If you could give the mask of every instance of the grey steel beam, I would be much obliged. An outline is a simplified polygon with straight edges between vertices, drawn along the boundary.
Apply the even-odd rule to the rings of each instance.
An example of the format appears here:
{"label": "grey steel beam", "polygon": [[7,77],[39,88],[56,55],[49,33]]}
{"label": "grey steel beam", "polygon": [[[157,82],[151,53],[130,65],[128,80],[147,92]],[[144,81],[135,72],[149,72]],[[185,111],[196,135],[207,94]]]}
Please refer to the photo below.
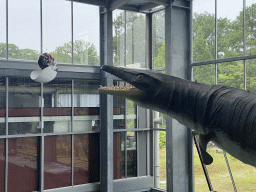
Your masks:
{"label": "grey steel beam", "polygon": [[8,0],[6,0],[6,58],[8,61],[8,27],[9,29],[8,24]]}
{"label": "grey steel beam", "polygon": [[151,69],[153,68],[152,55],[152,14],[150,13],[148,14],[146,14],[146,46],[145,63],[145,67]]}
{"label": "grey steel beam", "polygon": [[109,11],[112,11],[119,8],[129,2],[131,0],[111,0],[113,1],[109,1],[109,3],[107,7],[108,12]]}
{"label": "grey steel beam", "polygon": [[166,6],[169,5],[169,0],[148,0],[146,1],[151,2],[157,4]]}
{"label": "grey steel beam", "polygon": [[210,64],[220,63],[224,63],[229,62],[242,60],[255,59],[256,57],[256,55],[250,55],[252,56],[248,56],[236,57],[224,59],[220,59],[209,61],[194,63],[191,64],[191,66],[198,66]]}
{"label": "grey steel beam", "polygon": [[[189,79],[190,73],[190,69],[189,65],[191,62],[191,36],[190,32],[191,28],[191,9],[184,9],[174,6],[170,5],[165,7],[165,60],[166,64],[165,68],[166,74],[176,76],[185,79]],[[166,119],[166,156],[167,178],[167,192],[180,191],[186,192],[193,191],[193,187],[191,181],[193,181],[193,175],[191,167],[193,166],[193,163],[191,155],[192,141],[190,135],[190,130],[176,121],[167,116]],[[187,8],[187,0],[178,0],[174,3]]]}
{"label": "grey steel beam", "polygon": [[[113,188],[113,96],[108,95],[104,94],[100,94],[100,105],[101,109],[100,112],[101,140],[100,144],[101,152],[100,166],[101,174],[100,183],[101,181],[101,192],[109,192],[114,191]],[[104,8],[100,6],[100,62],[101,66],[106,65],[113,65],[113,49],[112,42],[113,44],[112,29],[112,12],[108,11]],[[113,85],[113,80],[110,74],[106,73],[102,71],[100,79],[102,86],[109,86]]]}

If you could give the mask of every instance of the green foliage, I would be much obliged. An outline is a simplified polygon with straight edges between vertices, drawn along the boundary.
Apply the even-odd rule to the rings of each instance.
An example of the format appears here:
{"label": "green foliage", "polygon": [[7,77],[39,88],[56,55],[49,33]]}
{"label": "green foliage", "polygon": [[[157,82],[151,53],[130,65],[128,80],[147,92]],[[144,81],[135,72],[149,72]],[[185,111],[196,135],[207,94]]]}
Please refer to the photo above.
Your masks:
{"label": "green foliage", "polygon": [[160,149],[167,147],[166,146],[166,132],[164,131],[159,131],[159,145]]}

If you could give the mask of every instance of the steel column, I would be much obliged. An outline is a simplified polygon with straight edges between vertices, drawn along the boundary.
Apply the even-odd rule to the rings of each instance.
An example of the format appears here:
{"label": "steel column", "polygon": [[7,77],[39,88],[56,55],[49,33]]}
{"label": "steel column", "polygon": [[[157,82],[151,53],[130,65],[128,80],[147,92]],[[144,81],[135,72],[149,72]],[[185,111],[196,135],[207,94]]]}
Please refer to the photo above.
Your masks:
{"label": "steel column", "polygon": [[[174,6],[170,5],[165,7],[165,60],[166,64],[165,68],[166,74],[176,76],[185,79],[189,79],[190,75],[190,68],[189,66],[191,62],[191,37],[190,33],[191,27],[191,9],[183,8],[181,7],[191,7],[190,1],[182,0],[178,0],[173,3],[180,6]],[[191,132],[190,130],[173,119],[166,117],[166,156],[167,178],[167,192],[178,191],[182,191],[184,192],[193,191],[193,162],[191,152],[192,147]]]}
{"label": "steel column", "polygon": [[[100,162],[101,166],[101,180],[100,178],[101,186],[101,192],[109,192],[113,191],[113,96],[108,95],[104,94],[100,94],[100,108],[101,106],[100,114],[101,136],[101,158]],[[113,44],[112,29],[112,12],[108,11],[104,8],[100,6],[100,66],[107,65],[113,65],[113,49],[112,42]],[[101,73],[100,82],[102,86],[109,86],[113,85],[113,80],[111,75],[102,71]]]}

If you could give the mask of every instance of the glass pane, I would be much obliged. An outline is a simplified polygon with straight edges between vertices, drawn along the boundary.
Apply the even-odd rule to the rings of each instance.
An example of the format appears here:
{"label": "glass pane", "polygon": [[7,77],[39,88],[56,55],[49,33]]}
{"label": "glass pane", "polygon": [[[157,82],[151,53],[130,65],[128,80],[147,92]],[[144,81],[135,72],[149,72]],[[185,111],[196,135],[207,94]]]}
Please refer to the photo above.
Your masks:
{"label": "glass pane", "polygon": [[231,62],[218,64],[218,84],[222,85],[226,85],[242,89],[244,88],[244,68],[243,61],[233,61],[235,62]]}
{"label": "glass pane", "polygon": [[[155,131],[155,137],[160,139],[158,140],[159,144],[158,147],[155,152],[155,155],[157,155],[158,161],[158,166],[157,164],[155,165],[156,167],[159,166],[159,173],[158,171],[159,177],[159,181],[158,186],[155,186],[155,187],[166,190],[167,189],[166,178],[166,132],[164,131]],[[155,159],[155,163],[157,162]]]}
{"label": "glass pane", "polygon": [[[133,104],[135,103],[122,97],[116,96],[114,96],[113,99],[113,112],[114,118],[113,116],[114,125],[114,129],[133,129],[137,128],[137,105]],[[126,85],[126,83],[121,81],[115,81],[114,84],[114,86],[122,86]]]}
{"label": "glass pane", "polygon": [[215,1],[208,1],[194,0],[193,3],[193,34],[192,32],[193,38],[193,62],[201,62],[215,59]]}
{"label": "glass pane", "polygon": [[126,35],[126,29],[125,18],[126,12],[122,10],[117,10],[117,9],[113,11],[113,65],[116,66],[126,66],[126,51],[125,53],[126,45],[126,38],[125,33]]}
{"label": "glass pane", "polygon": [[54,133],[59,132],[70,132],[71,130],[71,80],[67,79],[54,79],[56,80],[44,84],[44,95],[43,93],[44,99],[44,109],[43,113],[44,117],[44,131],[45,133],[54,132]]}
{"label": "glass pane", "polygon": [[246,89],[252,92],[256,93],[256,59],[252,59],[250,60],[246,60]]}
{"label": "glass pane", "polygon": [[165,68],[165,11],[160,11],[158,12],[153,14],[153,28],[152,26],[153,34],[152,42],[153,44],[153,68],[156,69],[161,68]]}
{"label": "glass pane", "polygon": [[211,84],[215,84],[215,65],[210,64],[212,65],[208,65],[194,66],[193,69],[193,81],[198,82],[196,83]]}
{"label": "glass pane", "polygon": [[8,3],[8,57],[10,58],[30,60],[37,60],[40,52],[40,2],[32,0],[26,0],[25,2],[17,0],[9,0]]}
{"label": "glass pane", "polygon": [[[207,151],[213,158],[213,163],[206,166],[210,177],[213,188],[216,191],[234,191],[229,174],[227,166],[223,153],[224,152],[213,143],[209,142],[207,146]],[[237,191],[255,191],[255,167],[245,164],[233,157],[228,154],[226,154],[232,173],[235,183]],[[204,192],[209,190],[203,171],[197,151],[194,145],[194,159],[195,191]]]}
{"label": "glass pane", "polygon": [[77,132],[78,131],[98,131],[100,130],[99,123],[99,95],[98,91],[99,85],[99,81],[93,80],[75,80],[74,83],[74,126],[73,131]]}
{"label": "glass pane", "polygon": [[146,18],[145,14],[138,13],[127,11],[126,14],[126,24],[127,22],[126,29],[127,27],[126,36],[126,65],[127,67],[136,68],[145,68],[145,44],[146,24]]}
{"label": "glass pane", "polygon": [[5,139],[0,139],[0,191],[4,191],[5,189],[5,162],[6,164],[5,160],[6,156],[5,158],[6,154],[5,156]]}
{"label": "glass pane", "polygon": [[99,65],[99,11],[99,7],[81,3],[77,3],[75,2],[73,3],[74,25],[73,29],[74,31],[74,48],[73,52],[74,56],[74,64],[93,65]]}
{"label": "glass pane", "polygon": [[74,185],[89,183],[98,182],[100,181],[100,134],[98,133],[89,134],[77,135],[74,136]]}
{"label": "glass pane", "polygon": [[71,136],[69,135],[60,135],[56,136],[49,136],[44,138],[44,189],[49,189],[61,187],[70,186],[71,184]]}
{"label": "glass pane", "polygon": [[114,133],[114,137],[113,140],[114,144],[113,148],[114,147],[113,151],[114,155],[113,166],[113,175],[114,179],[120,179],[125,177],[125,133]]}
{"label": "glass pane", "polygon": [[246,17],[245,15],[246,23],[246,55],[256,55],[256,31],[255,27],[256,25],[255,21],[256,17],[256,1],[254,0],[246,0]]}
{"label": "glass pane", "polygon": [[137,175],[137,140],[136,133],[134,132],[127,132],[126,148],[127,154],[127,177],[136,177]]}
{"label": "glass pane", "polygon": [[217,30],[218,36],[217,42],[218,50],[218,59],[229,58],[234,57],[243,56],[243,4],[243,0],[241,0],[233,1],[231,4],[229,0],[219,0],[217,3],[217,19],[218,32]]}
{"label": "glass pane", "polygon": [[39,126],[40,116],[40,104],[41,100],[40,93],[40,83],[33,81],[30,78],[17,77],[13,78],[9,78],[9,106],[8,117],[9,135],[17,134],[36,133],[40,132]]}
{"label": "glass pane", "polygon": [[31,137],[29,138],[10,138],[8,142],[8,150],[9,148],[8,155],[8,191],[38,191],[39,189],[39,182],[38,178],[39,178],[38,166],[37,161],[38,163],[38,138],[36,137]]}
{"label": "glass pane", "polygon": [[115,10],[113,14],[113,55],[114,65],[116,65],[134,68],[145,68],[145,33],[146,19],[145,14],[136,13],[134,12]]}
{"label": "glass pane", "polygon": [[[71,1],[56,0],[52,1],[53,0],[43,0],[43,19],[42,17],[43,23],[43,52],[47,52],[51,54],[55,59],[57,63],[71,63]],[[39,11],[38,9],[37,15],[39,15]]]}
{"label": "glass pane", "polygon": [[0,1],[0,58],[6,58],[6,1]]}

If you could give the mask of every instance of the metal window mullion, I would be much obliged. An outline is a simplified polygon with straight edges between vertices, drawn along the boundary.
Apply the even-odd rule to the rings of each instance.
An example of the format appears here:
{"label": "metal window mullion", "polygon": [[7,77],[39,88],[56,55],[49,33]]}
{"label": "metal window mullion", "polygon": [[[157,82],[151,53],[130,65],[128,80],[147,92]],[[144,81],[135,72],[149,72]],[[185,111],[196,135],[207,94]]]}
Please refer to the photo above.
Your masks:
{"label": "metal window mullion", "polygon": [[73,65],[73,0],[71,0],[71,58],[72,58],[71,62]]}
{"label": "metal window mullion", "polygon": [[42,29],[43,31],[42,17],[42,0],[40,0],[40,51],[42,55],[43,51],[43,32]]}
{"label": "metal window mullion", "polygon": [[[8,144],[9,140],[10,139],[6,138],[5,143],[5,192],[9,191],[8,190],[8,152],[9,148],[8,150]],[[5,88],[6,94],[6,117],[5,121],[6,125],[6,134],[8,137],[8,109],[9,105],[8,100],[9,99],[8,95],[9,89],[8,90],[9,83],[9,79],[10,78],[6,77],[6,81],[5,85],[6,84]]]}
{"label": "metal window mullion", "polygon": [[8,0],[6,0],[6,58],[8,61]]}
{"label": "metal window mullion", "polygon": [[43,128],[44,124],[43,119],[43,84],[42,82],[40,87],[41,97],[41,106],[40,123],[41,134],[42,134],[40,138],[41,138],[40,141],[40,167],[39,165],[40,169],[40,174],[39,172],[40,176],[39,185],[40,186],[39,190],[42,191],[44,190],[44,141]]}
{"label": "metal window mullion", "polygon": [[[246,7],[246,0],[243,0],[243,42],[244,56],[246,56],[246,21],[245,17]],[[244,89],[245,91],[247,86],[246,83],[246,60],[244,60]]]}
{"label": "metal window mullion", "polygon": [[[72,79],[71,90],[71,131],[73,134],[74,122],[74,79]],[[74,184],[74,178],[73,180],[74,172],[74,136],[72,133],[71,138],[71,186],[75,185]]]}
{"label": "metal window mullion", "polygon": [[[215,0],[215,60],[219,59],[217,58],[218,54],[217,47],[218,49],[217,44],[217,0]],[[217,86],[218,82],[218,65],[219,64],[215,63],[215,83]]]}

